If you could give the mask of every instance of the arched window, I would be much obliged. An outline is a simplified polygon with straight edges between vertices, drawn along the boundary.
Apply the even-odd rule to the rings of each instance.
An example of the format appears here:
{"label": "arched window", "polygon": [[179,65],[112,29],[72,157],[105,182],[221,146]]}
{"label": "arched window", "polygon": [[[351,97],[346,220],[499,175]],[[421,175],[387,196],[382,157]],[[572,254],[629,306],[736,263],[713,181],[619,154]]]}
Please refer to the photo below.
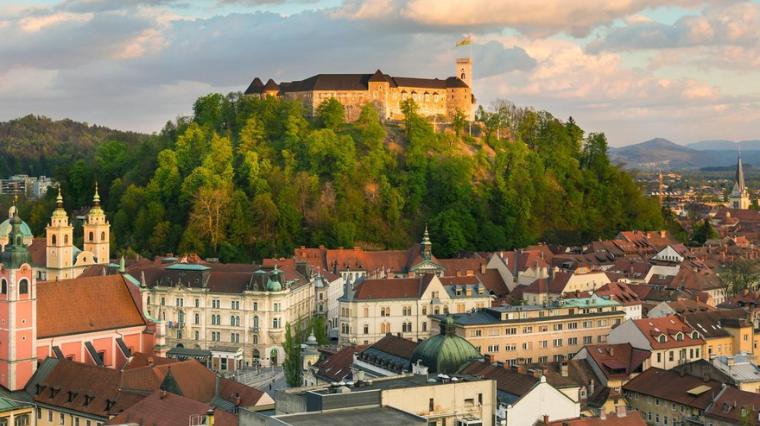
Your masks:
{"label": "arched window", "polygon": [[106,239],[106,235],[104,231],[102,232],[101,233],[101,241],[105,241]]}
{"label": "arched window", "polygon": [[52,234],[52,244],[55,245],[57,240],[55,233],[53,236]]}
{"label": "arched window", "polygon": [[254,328],[258,328],[259,326],[259,318],[258,316],[254,316],[253,321],[253,326]]}
{"label": "arched window", "polygon": [[68,244],[68,234],[64,234],[64,244]]}
{"label": "arched window", "polygon": [[89,241],[93,241],[94,239],[94,234],[91,230],[89,233]]}
{"label": "arched window", "polygon": [[28,280],[24,279],[22,279],[19,284],[19,294],[28,294],[29,290],[28,286],[29,288]]}
{"label": "arched window", "polygon": [[434,92],[433,95],[433,101],[435,102],[439,102],[440,98],[439,94],[437,93],[439,92]]}
{"label": "arched window", "polygon": [[8,291],[7,286],[7,281],[4,279],[2,279],[2,281],[0,284],[0,294],[7,294]]}
{"label": "arched window", "polygon": [[424,95],[424,102],[426,102],[426,103],[430,101],[430,96],[429,92],[425,92]]}

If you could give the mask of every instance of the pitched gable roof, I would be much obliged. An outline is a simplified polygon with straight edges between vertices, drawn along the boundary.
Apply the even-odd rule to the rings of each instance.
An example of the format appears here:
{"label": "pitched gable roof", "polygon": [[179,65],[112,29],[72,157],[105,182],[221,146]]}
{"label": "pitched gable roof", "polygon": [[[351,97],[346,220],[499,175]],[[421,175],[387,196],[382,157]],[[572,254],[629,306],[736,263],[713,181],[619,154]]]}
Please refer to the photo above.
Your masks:
{"label": "pitched gable roof", "polygon": [[121,274],[116,275],[78,278],[70,280],[39,282],[37,286],[37,337],[42,338],[85,333],[104,330],[145,325],[146,323],[127,286],[129,285]]}
{"label": "pitched gable roof", "polygon": [[[653,349],[664,349],[685,347],[704,344],[704,340],[700,337],[694,340],[691,335],[694,330],[686,324],[677,316],[672,315],[656,318],[647,318],[632,321],[636,326],[647,339]],[[665,342],[660,342],[658,338],[663,334],[665,337]],[[682,340],[677,340],[676,336],[682,332]]]}
{"label": "pitched gable roof", "polygon": [[721,388],[721,383],[713,380],[707,381],[693,376],[683,375],[671,370],[664,370],[657,368],[649,368],[623,386],[624,390],[651,396],[703,410],[707,408]]}
{"label": "pitched gable roof", "polygon": [[215,409],[209,404],[174,394],[155,391],[107,422],[107,424],[135,424],[157,426],[187,426],[190,417],[194,415],[205,415],[213,409],[214,424],[221,426],[238,426],[237,416],[219,409]]}
{"label": "pitched gable roof", "polygon": [[585,348],[589,356],[608,379],[621,378],[626,378],[633,373],[642,371],[644,362],[651,356],[651,352],[646,350],[634,348],[628,343],[610,344],[588,345]]}

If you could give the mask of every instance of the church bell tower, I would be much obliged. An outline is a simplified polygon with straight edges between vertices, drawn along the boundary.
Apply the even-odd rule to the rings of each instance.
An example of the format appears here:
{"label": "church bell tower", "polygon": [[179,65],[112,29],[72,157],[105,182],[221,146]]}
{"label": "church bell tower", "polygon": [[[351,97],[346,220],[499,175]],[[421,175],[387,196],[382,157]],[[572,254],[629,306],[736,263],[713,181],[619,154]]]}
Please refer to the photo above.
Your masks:
{"label": "church bell tower", "polygon": [[742,162],[740,154],[737,160],[737,164],[734,185],[729,196],[729,200],[730,208],[744,210],[749,209],[750,205],[750,200],[749,193],[745,185],[745,182]]}
{"label": "church bell tower", "polygon": [[31,256],[23,241],[22,222],[15,211],[10,221],[11,229],[8,242],[0,259],[0,384],[10,391],[22,390],[36,369],[36,282],[31,265]]}
{"label": "church bell tower", "polygon": [[88,213],[86,217],[86,221],[83,227],[84,233],[84,250],[93,253],[96,259],[96,264],[108,264],[110,259],[110,225],[107,220],[105,214],[100,205],[100,198],[97,183],[96,184],[93,199],[93,206]]}
{"label": "church bell tower", "polygon": [[63,207],[63,199],[59,186],[58,194],[56,201],[57,206],[51,217],[50,223],[46,228],[46,255],[47,279],[51,281],[73,278],[73,229],[69,221],[69,217]]}

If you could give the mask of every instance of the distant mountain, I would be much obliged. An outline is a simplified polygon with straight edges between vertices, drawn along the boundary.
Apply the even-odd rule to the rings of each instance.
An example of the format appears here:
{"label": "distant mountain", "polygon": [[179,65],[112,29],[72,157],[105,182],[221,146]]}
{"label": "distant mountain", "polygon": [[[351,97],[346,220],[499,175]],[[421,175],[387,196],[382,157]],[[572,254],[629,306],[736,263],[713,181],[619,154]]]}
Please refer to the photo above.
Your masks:
{"label": "distant mountain", "polygon": [[702,154],[700,151],[676,144],[666,139],[660,138],[656,138],[641,143],[618,148],[610,148],[610,156],[614,162],[621,164],[628,168],[649,169],[671,169],[698,168],[702,166],[701,159]]}
{"label": "distant mountain", "polygon": [[61,120],[53,120],[43,116],[28,115],[20,118],[0,123],[0,178],[4,178],[12,174],[20,173],[34,175],[53,175],[58,166],[69,166],[74,162],[81,159],[91,159],[97,145],[108,140],[117,140],[131,145],[145,139],[147,135],[137,133],[114,130],[106,127],[88,124],[67,119]]}
{"label": "distant mountain", "polygon": [[714,151],[731,150],[736,152],[740,146],[742,151],[760,151],[760,140],[746,140],[737,142],[728,140],[706,140],[688,144],[685,146],[697,150],[709,150]]}
{"label": "distant mountain", "polygon": [[[711,167],[732,167],[736,164],[737,150],[736,143],[729,141],[705,141],[685,146],[676,144],[666,139],[658,138],[644,142],[619,148],[609,148],[610,156],[613,161],[629,169],[658,170],[697,169]],[[760,141],[743,141],[742,150],[742,159],[745,164],[751,164],[760,165]],[[695,150],[694,145],[701,148]]]}

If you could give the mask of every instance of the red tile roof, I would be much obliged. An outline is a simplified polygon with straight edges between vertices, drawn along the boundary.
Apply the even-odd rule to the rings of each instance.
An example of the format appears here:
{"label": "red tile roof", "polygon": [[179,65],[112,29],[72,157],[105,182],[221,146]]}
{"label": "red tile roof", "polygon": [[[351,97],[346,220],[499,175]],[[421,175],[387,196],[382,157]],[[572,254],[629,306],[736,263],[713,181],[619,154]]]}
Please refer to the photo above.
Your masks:
{"label": "red tile roof", "polygon": [[643,364],[651,355],[650,351],[634,348],[628,343],[621,344],[610,344],[588,345],[585,348],[589,356],[608,379],[626,379],[633,373],[639,372],[643,371]]}
{"label": "red tile roof", "polygon": [[485,377],[485,378],[496,380],[498,390],[520,397],[529,392],[539,381],[539,379],[530,374],[520,373],[509,367],[503,367],[483,361],[474,361],[463,368],[459,373]]}
{"label": "red tile roof", "polygon": [[596,290],[595,294],[602,297],[607,296],[625,306],[636,305],[642,304],[637,292],[633,291],[627,283],[617,282],[611,282],[603,286]]}
{"label": "red tile roof", "polygon": [[730,424],[753,425],[760,425],[760,394],[756,393],[739,390],[730,386],[726,386],[721,392],[704,415],[708,418],[717,419]]}
{"label": "red tile roof", "polygon": [[[211,405],[168,392],[163,393],[157,390],[110,420],[106,423],[111,425],[133,423],[141,425],[162,426],[187,426],[192,415],[206,415],[210,409],[214,409]],[[221,426],[238,426],[237,416],[219,409],[213,410],[214,424]]]}
{"label": "red tile roof", "polygon": [[103,330],[145,325],[145,321],[129,290],[129,285],[121,275],[89,277],[58,281],[38,282],[37,287],[37,337],[42,338],[85,333]]}
{"label": "red tile roof", "polygon": [[547,424],[550,426],[604,426],[608,425],[623,426],[645,426],[646,423],[641,416],[638,411],[630,411],[619,417],[617,414],[606,414],[604,418],[598,417],[590,417],[553,421]]}
{"label": "red tile roof", "polygon": [[389,333],[373,344],[368,347],[385,353],[397,356],[401,358],[410,359],[419,343]]}
{"label": "red tile roof", "polygon": [[[652,348],[656,350],[686,347],[704,344],[704,340],[700,337],[694,340],[691,335],[694,330],[686,324],[677,316],[672,315],[658,318],[646,318],[633,321],[636,326],[648,340]],[[658,337],[665,334],[665,342],[659,342]],[[680,331],[683,335],[681,340],[677,340],[676,336]]]}
{"label": "red tile roof", "polygon": [[317,369],[316,375],[322,379],[337,382],[343,381],[351,378],[354,354],[363,350],[367,346],[347,346],[314,365]]}
{"label": "red tile roof", "polygon": [[664,370],[657,368],[650,368],[631,380],[622,387],[626,392],[635,392],[703,410],[707,408],[722,386],[720,382],[711,380],[706,382],[701,378],[688,375],[682,375],[672,370]]}

